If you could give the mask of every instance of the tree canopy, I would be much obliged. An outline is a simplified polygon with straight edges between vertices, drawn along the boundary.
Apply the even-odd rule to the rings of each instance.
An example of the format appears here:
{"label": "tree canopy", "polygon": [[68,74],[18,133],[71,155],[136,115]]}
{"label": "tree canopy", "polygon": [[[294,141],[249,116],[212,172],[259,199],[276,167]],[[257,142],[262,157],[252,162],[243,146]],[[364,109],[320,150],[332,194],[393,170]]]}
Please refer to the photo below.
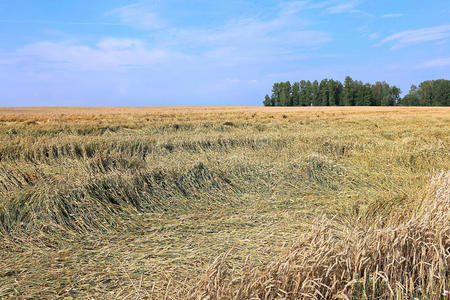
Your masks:
{"label": "tree canopy", "polygon": [[384,81],[372,84],[354,80],[348,75],[343,82],[331,79],[324,79],[319,82],[317,80],[313,82],[302,80],[298,82],[281,82],[273,84],[271,96],[266,95],[263,103],[266,106],[392,106],[396,105],[411,106],[450,106],[450,81],[444,79],[425,81],[418,86],[412,85],[409,93],[402,98],[400,97],[401,91],[398,87],[390,85]]}
{"label": "tree canopy", "polygon": [[408,94],[399,101],[399,105],[412,106],[450,106],[450,80],[438,79],[440,80],[430,80],[420,83],[419,87],[412,85]]}

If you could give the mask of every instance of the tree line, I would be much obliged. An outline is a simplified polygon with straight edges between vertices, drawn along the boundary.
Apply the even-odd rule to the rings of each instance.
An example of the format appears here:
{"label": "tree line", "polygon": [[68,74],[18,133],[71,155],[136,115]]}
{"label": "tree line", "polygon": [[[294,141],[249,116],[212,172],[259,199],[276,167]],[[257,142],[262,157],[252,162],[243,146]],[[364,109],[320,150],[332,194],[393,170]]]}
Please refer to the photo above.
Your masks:
{"label": "tree line", "polygon": [[276,83],[273,86],[271,96],[266,95],[263,104],[267,106],[381,106],[408,105],[415,106],[450,106],[450,81],[445,79],[426,81],[422,82],[419,87],[412,85],[409,93],[402,98],[400,97],[401,91],[398,87],[390,85],[384,81],[372,84],[354,80],[348,75],[343,83],[332,79],[323,79],[320,83],[316,80],[312,82],[303,80],[291,84],[289,81]]}
{"label": "tree line", "polygon": [[411,85],[409,93],[402,98],[399,104],[409,106],[450,106],[450,80],[438,79],[440,80],[430,80],[422,82],[419,86]]}

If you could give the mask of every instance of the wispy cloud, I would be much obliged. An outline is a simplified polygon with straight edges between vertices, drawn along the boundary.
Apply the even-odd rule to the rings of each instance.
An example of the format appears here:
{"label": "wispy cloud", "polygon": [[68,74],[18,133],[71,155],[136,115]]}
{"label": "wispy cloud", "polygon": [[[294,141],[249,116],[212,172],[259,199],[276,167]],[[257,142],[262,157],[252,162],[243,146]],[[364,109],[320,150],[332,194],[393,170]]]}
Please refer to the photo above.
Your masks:
{"label": "wispy cloud", "polygon": [[363,33],[367,32],[369,29],[369,28],[368,24],[363,24],[365,25],[360,26],[354,29],[357,31]]}
{"label": "wispy cloud", "polygon": [[449,67],[450,65],[450,57],[445,57],[443,58],[433,59],[428,61],[424,63],[419,66],[421,68],[434,68],[445,67]]}
{"label": "wispy cloud", "polygon": [[107,14],[115,16],[124,24],[138,29],[151,30],[158,29],[166,25],[166,22],[159,17],[157,13],[153,12],[150,8],[141,3],[137,3],[125,6],[112,10]]}
{"label": "wispy cloud", "polygon": [[106,51],[111,50],[135,49],[144,49],[145,45],[144,41],[138,39],[116,38],[105,38],[103,39],[97,43],[97,47]]}
{"label": "wispy cloud", "polygon": [[371,33],[373,34],[369,34],[368,36],[370,40],[374,40],[379,38],[380,36],[380,34],[376,33]]}
{"label": "wispy cloud", "polygon": [[217,60],[225,61],[229,64],[248,61],[266,61],[284,54],[288,55],[306,48],[317,47],[332,40],[329,33],[319,30],[313,30],[308,28],[309,23],[298,15],[303,9],[307,9],[308,1],[287,1],[280,4],[276,15],[270,19],[263,19],[257,16],[243,17],[227,21],[223,24],[207,28],[186,26],[182,27],[175,26],[161,17],[150,7],[137,3],[112,10],[109,14],[119,18],[122,23],[132,27],[151,31],[152,41],[155,47],[165,49],[175,47],[186,53],[196,53],[196,58],[201,57],[211,60],[214,56]]}
{"label": "wispy cloud", "polygon": [[161,47],[168,48],[175,47],[184,51],[197,53],[197,57],[229,65],[279,59],[283,56],[287,57],[305,50],[319,47],[332,40],[331,35],[326,31],[309,29],[309,23],[296,14],[304,9],[305,1],[294,1],[287,5],[280,6],[278,13],[271,19],[262,19],[256,16],[235,19],[226,22],[222,25],[208,28],[188,27],[169,27],[153,35],[154,42]]}
{"label": "wispy cloud", "polygon": [[308,2],[306,1],[291,1],[287,2],[282,2],[281,5],[281,10],[280,14],[283,15],[292,15],[297,13],[306,7],[306,6]]}
{"label": "wispy cloud", "polygon": [[357,13],[361,11],[355,8],[362,2],[358,0],[353,0],[355,1],[349,1],[330,6],[330,7],[327,8],[327,12],[331,14],[346,13]]}
{"label": "wispy cloud", "polygon": [[308,3],[308,8],[314,9],[318,9],[326,7],[331,5],[336,4],[337,1],[335,0],[331,0],[327,1],[317,2],[312,2]]}
{"label": "wispy cloud", "polygon": [[425,28],[414,30],[410,30],[402,31],[387,37],[377,44],[375,45],[378,46],[388,43],[393,42],[392,49],[396,49],[408,46],[425,42],[436,41],[440,41],[446,39],[450,36],[450,25],[444,25],[438,26]]}
{"label": "wispy cloud", "polygon": [[346,13],[350,13],[361,12],[355,8],[360,5],[364,0],[326,0],[321,2],[317,1],[309,1],[306,8],[313,9],[321,9],[330,14]]}
{"label": "wispy cloud", "polygon": [[1,19],[0,23],[21,24],[35,24],[62,25],[95,25],[116,26],[122,26],[124,25],[120,23],[106,22],[94,22],[72,21],[61,21],[39,20],[11,20]]}
{"label": "wispy cloud", "polygon": [[215,28],[207,30],[194,28],[190,29],[175,28],[168,31],[168,34],[163,32],[159,40],[170,45],[179,45],[187,47],[199,47],[206,48],[225,47],[242,48],[241,50],[253,48],[265,49],[273,47],[299,47],[316,46],[331,41],[331,36],[326,32],[314,30],[294,30],[294,28],[288,28],[290,24],[278,19],[262,22],[256,19],[244,19]]}
{"label": "wispy cloud", "polygon": [[401,13],[393,13],[389,14],[385,14],[381,17],[386,18],[398,18],[403,16],[403,14]]}
{"label": "wispy cloud", "polygon": [[370,40],[374,40],[379,38],[380,36],[380,34],[378,33],[370,33],[370,29],[368,24],[367,24],[360,26],[354,29],[355,30],[359,32],[364,36],[368,38]]}
{"label": "wispy cloud", "polygon": [[40,42],[28,45],[20,49],[11,57],[22,62],[27,62],[38,68],[57,68],[73,70],[109,70],[124,67],[139,67],[150,66],[167,61],[170,57],[172,60],[176,53],[171,53],[165,50],[151,49],[145,46],[145,42],[137,40],[108,38],[99,41],[95,47],[80,44],[72,41],[56,42]]}
{"label": "wispy cloud", "polygon": [[297,15],[304,8],[306,1],[294,1],[287,5],[281,5],[276,15],[269,19],[263,19],[258,16],[234,19],[217,26],[208,28],[194,27],[179,27],[172,25],[140,4],[133,4],[113,10],[109,14],[119,18],[123,24],[141,29],[151,33],[151,44],[144,38],[139,39],[129,38],[103,38],[94,44],[82,43],[75,41],[44,41],[31,44],[23,47],[7,57],[6,61],[19,60],[44,68],[76,69],[89,70],[108,70],[120,68],[139,67],[148,67],[158,64],[165,64],[173,66],[175,62],[182,64],[199,64],[213,66],[228,66],[270,62],[284,60],[293,60],[302,59],[303,53],[312,50],[316,50],[322,45],[332,40],[331,35],[325,31],[309,29],[309,23]]}

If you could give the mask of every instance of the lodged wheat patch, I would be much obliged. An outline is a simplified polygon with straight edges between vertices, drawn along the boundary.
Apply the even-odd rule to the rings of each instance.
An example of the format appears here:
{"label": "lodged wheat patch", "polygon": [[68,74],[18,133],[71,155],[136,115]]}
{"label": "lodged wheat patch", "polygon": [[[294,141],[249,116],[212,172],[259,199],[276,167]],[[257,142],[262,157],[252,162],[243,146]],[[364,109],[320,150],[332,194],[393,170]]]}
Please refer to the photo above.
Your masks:
{"label": "lodged wheat patch", "polygon": [[430,192],[416,211],[410,212],[411,216],[398,220],[396,215],[387,220],[370,223],[362,221],[335,226],[333,221],[325,218],[317,219],[317,224],[297,241],[286,256],[262,268],[245,266],[242,272],[234,273],[227,264],[226,255],[218,258],[209,268],[206,275],[192,293],[192,298],[205,299],[329,299],[333,298],[354,299],[412,299],[439,299],[448,293],[450,274],[450,172],[441,172],[432,179]]}
{"label": "lodged wheat patch", "polygon": [[428,299],[441,299],[449,289],[449,223],[450,109],[438,107],[276,107],[270,108],[248,107],[160,108],[30,108],[0,109],[0,298],[167,299]]}

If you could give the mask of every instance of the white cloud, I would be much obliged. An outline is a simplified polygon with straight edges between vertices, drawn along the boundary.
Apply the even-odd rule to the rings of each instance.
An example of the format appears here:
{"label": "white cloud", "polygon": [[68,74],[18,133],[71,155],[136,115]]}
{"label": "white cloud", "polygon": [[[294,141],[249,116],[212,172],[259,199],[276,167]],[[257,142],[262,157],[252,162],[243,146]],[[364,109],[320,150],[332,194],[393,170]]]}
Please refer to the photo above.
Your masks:
{"label": "white cloud", "polygon": [[102,22],[91,22],[69,21],[61,21],[39,20],[35,20],[31,19],[27,20],[11,20],[1,19],[0,23],[21,24],[36,24],[57,25],[90,25],[117,26],[121,26],[123,25],[118,23]]}
{"label": "white cloud", "polygon": [[369,34],[368,36],[370,40],[374,40],[379,38],[381,36],[377,33],[371,33],[373,34]]}
{"label": "white cloud", "polygon": [[419,66],[421,68],[434,68],[445,67],[449,67],[450,65],[450,57],[443,57],[445,58],[441,58],[430,60],[426,62]]}
{"label": "white cloud", "polygon": [[140,48],[144,48],[144,43],[142,40],[134,39],[128,39],[124,38],[120,39],[116,38],[105,38],[103,39],[97,43],[98,48],[105,50],[116,50],[121,49]]}
{"label": "white cloud", "polygon": [[281,10],[280,15],[293,15],[304,9],[307,3],[307,1],[290,1],[288,2],[282,2],[281,5]]}
{"label": "white cloud", "polygon": [[16,65],[16,66],[23,62],[23,58],[18,57],[13,53],[0,53],[0,65],[12,65],[12,66]]}
{"label": "white cloud", "polygon": [[369,33],[369,31],[370,29],[368,24],[366,24],[356,28],[354,29],[359,32],[364,36],[370,39],[371,40],[379,39],[380,35],[379,33]]}
{"label": "white cloud", "polygon": [[416,30],[408,30],[397,33],[389,36],[384,39],[379,43],[375,45],[378,46],[391,42],[395,43],[394,44],[391,49],[396,49],[419,43],[434,41],[440,41],[449,37],[450,37],[450,25],[442,25],[444,26],[439,26],[424,28]]}
{"label": "white cloud", "polygon": [[314,9],[318,9],[326,7],[331,5],[337,2],[335,1],[337,0],[332,0],[328,1],[318,2],[313,2],[308,4],[308,8]]}
{"label": "white cloud", "polygon": [[361,12],[355,8],[360,4],[361,1],[356,0],[354,1],[349,1],[337,4],[338,5],[334,5],[327,8],[327,12],[331,14],[346,13],[354,13]]}
{"label": "white cloud", "polygon": [[227,65],[268,61],[278,59],[282,56],[313,48],[316,48],[332,40],[331,35],[324,31],[307,29],[309,23],[295,15],[301,9],[305,3],[296,1],[280,9],[277,15],[271,19],[265,20],[255,17],[242,18],[229,21],[222,25],[210,28],[168,28],[153,35],[154,43],[163,48],[170,48],[175,47],[182,50],[186,53],[197,53],[194,58],[207,60],[222,65]]}
{"label": "white cloud", "polygon": [[369,26],[366,24],[363,25],[356,28],[354,29],[357,31],[362,33],[366,33],[369,29]]}
{"label": "white cloud", "polygon": [[163,50],[145,48],[145,43],[141,41],[125,39],[116,39],[108,38],[97,43],[97,47],[93,47],[76,43],[71,41],[59,42],[40,42],[28,45],[18,50],[15,54],[15,58],[19,59],[23,62],[29,62],[38,67],[48,67],[61,68],[74,70],[105,70],[123,67],[140,66],[138,67],[151,66],[166,61],[177,54]]}
{"label": "white cloud", "polygon": [[[149,12],[140,4],[133,4],[113,10],[110,14],[117,16],[126,24],[144,29],[151,30],[151,47],[148,41],[144,39],[106,37],[101,39],[94,44],[81,43],[77,41],[44,41],[31,44],[6,55],[0,55],[0,64],[5,64],[9,62],[20,63],[35,68],[49,68],[65,70],[108,70],[120,68],[141,67],[150,67],[158,64],[175,69],[197,65],[207,65],[211,67],[219,67],[249,64],[270,63],[274,61],[303,59],[305,51],[316,50],[322,45],[331,41],[332,37],[326,31],[308,29],[308,22],[297,16],[298,12],[304,8],[306,1],[294,1],[287,5],[281,5],[277,14],[272,19],[262,19],[258,17],[250,17],[231,20],[222,25],[208,28],[170,26],[155,15]],[[152,31],[162,25],[166,26],[160,30]],[[149,20],[144,20],[146,16],[150,16]]]}
{"label": "white cloud", "polygon": [[220,48],[224,47],[229,48],[241,48],[241,50],[250,49],[264,49],[290,46],[291,47],[306,47],[320,45],[331,40],[330,36],[327,32],[312,30],[282,30],[275,25],[272,27],[269,23],[249,22],[238,23],[221,28],[217,28],[208,30],[192,29],[175,29],[170,31],[169,37],[165,42],[171,45],[178,45],[190,47]]}
{"label": "white cloud", "polygon": [[366,0],[328,0],[330,1],[314,2],[310,1],[307,6],[307,8],[312,9],[320,9],[320,12],[323,12],[327,14],[345,14],[343,13],[354,14],[362,15],[371,18],[375,16],[371,14],[357,8]]}
{"label": "white cloud", "polygon": [[[191,27],[181,27],[173,26],[156,14],[154,9],[139,3],[126,6],[113,10],[109,14],[118,17],[122,23],[132,27],[151,31],[152,42],[153,46],[159,49],[169,49],[176,48],[195,59],[216,60],[221,60],[220,64],[229,64],[271,60],[287,52],[291,52],[319,46],[330,41],[331,37],[327,32],[307,29],[309,23],[297,15],[300,11],[307,8],[308,1],[287,1],[280,4],[277,14],[271,19],[262,19],[258,17],[243,17],[227,21],[222,25],[207,28]],[[98,48],[103,48],[136,46],[134,40],[121,40],[122,45],[117,45],[117,41],[110,41],[106,40],[99,44]]]}
{"label": "white cloud", "polygon": [[233,77],[229,78],[225,78],[212,83],[207,87],[206,87],[209,91],[218,92],[226,92],[231,90],[235,88],[251,88],[258,84],[258,81],[254,79],[245,79],[236,77]]}
{"label": "white cloud", "polygon": [[443,39],[441,40],[440,40],[434,43],[435,45],[440,46],[441,46],[447,43],[448,41],[447,39]]}
{"label": "white cloud", "polygon": [[120,21],[124,24],[134,28],[148,30],[152,30],[161,28],[166,25],[166,22],[161,19],[155,12],[149,10],[149,8],[140,3],[136,3],[130,5],[124,6],[113,10],[109,12],[109,14],[118,17]]}
{"label": "white cloud", "polygon": [[403,14],[401,13],[394,13],[390,14],[385,14],[381,17],[386,18],[398,18],[403,16]]}

